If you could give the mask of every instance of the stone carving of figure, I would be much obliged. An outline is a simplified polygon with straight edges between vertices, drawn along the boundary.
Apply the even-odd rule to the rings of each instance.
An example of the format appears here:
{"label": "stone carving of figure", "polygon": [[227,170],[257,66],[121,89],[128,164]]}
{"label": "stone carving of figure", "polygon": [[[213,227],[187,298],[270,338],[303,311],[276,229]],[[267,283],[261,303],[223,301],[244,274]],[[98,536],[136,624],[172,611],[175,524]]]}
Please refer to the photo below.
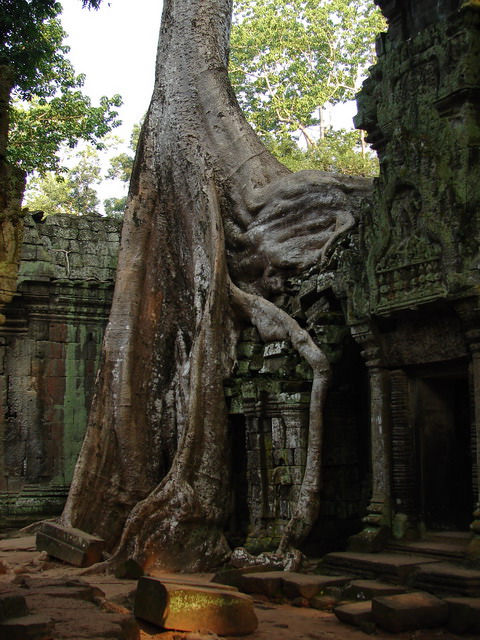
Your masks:
{"label": "stone carving of figure", "polygon": [[279,465],[273,470],[272,482],[274,487],[275,495],[274,509],[276,518],[284,520],[288,520],[291,516],[290,511],[290,500],[289,502],[290,493],[293,482],[289,467],[285,463],[285,461],[282,457],[279,461]]}

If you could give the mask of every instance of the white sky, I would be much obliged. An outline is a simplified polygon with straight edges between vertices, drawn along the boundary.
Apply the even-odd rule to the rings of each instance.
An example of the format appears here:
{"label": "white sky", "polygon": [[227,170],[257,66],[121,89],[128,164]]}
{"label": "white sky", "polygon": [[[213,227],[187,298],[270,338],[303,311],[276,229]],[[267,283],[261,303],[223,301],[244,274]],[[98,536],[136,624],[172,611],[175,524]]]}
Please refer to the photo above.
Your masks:
{"label": "white sky", "polygon": [[111,96],[118,93],[122,96],[124,104],[120,110],[120,117],[124,124],[114,132],[128,140],[133,126],[144,114],[148,107],[153,87],[156,50],[162,10],[162,0],[104,0],[98,10],[83,9],[81,0],[60,0],[63,7],[61,18],[64,29],[68,35],[66,42],[71,49],[68,55],[77,73],[86,73],[84,92],[97,103],[99,98],[104,95]]}

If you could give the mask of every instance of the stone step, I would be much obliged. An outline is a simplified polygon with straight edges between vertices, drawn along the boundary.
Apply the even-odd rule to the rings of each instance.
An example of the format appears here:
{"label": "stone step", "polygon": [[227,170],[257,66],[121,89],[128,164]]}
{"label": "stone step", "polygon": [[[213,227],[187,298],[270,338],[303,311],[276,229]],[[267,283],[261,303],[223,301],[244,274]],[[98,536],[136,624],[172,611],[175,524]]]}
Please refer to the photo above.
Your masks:
{"label": "stone step", "polygon": [[94,602],[96,598],[104,598],[105,594],[98,588],[90,584],[83,579],[74,577],[69,579],[44,577],[40,578],[26,576],[22,576],[22,589],[19,591],[23,591],[28,599],[40,595],[44,598],[49,598],[79,600],[90,602]]}
{"label": "stone step", "polygon": [[466,552],[466,545],[450,540],[433,539],[431,540],[426,540],[410,542],[390,542],[387,546],[388,551],[415,554],[419,554],[437,559],[451,559],[460,560],[464,559]]}
{"label": "stone step", "polygon": [[230,589],[221,589],[212,584],[207,587],[163,582],[159,579],[150,577],[140,577],[138,584],[134,607],[134,615],[161,628],[179,631],[192,632],[201,630],[208,631],[221,635],[246,635],[252,633],[258,626],[252,599],[244,594],[238,593]]}
{"label": "stone step", "polygon": [[5,638],[5,640],[43,640],[43,638],[52,638],[51,632],[54,630],[54,623],[49,617],[42,615],[34,614],[24,616],[17,618],[11,618],[0,623],[0,638]]}
{"label": "stone step", "polygon": [[330,576],[324,575],[304,574],[296,572],[276,571],[263,571],[261,572],[248,572],[243,574],[237,584],[240,589],[247,593],[263,595],[270,598],[283,597],[290,599],[301,598],[305,598],[309,600],[318,595],[325,593],[328,587],[340,587],[349,582],[351,578],[346,576]]}
{"label": "stone step", "polygon": [[480,571],[464,567],[453,563],[443,562],[438,562],[419,566],[412,579],[412,587],[438,594],[447,593],[451,595],[480,596]]}
{"label": "stone step", "polygon": [[334,607],[334,612],[339,621],[353,626],[357,626],[366,630],[367,632],[369,626],[373,624],[372,609],[372,605],[371,601],[360,601],[362,602],[348,603]]}
{"label": "stone step", "polygon": [[346,600],[361,601],[365,601],[372,600],[374,597],[399,594],[405,592],[405,588],[401,586],[389,584],[374,580],[354,580],[343,589],[342,598]]}
{"label": "stone step", "polygon": [[428,531],[425,535],[425,539],[428,540],[440,542],[446,542],[458,545],[466,548],[472,539],[472,531],[455,531]]}
{"label": "stone step", "polygon": [[372,617],[375,624],[387,631],[394,633],[418,629],[438,627],[443,625],[448,621],[449,610],[448,603],[428,593],[412,592],[408,593],[374,598],[372,602]]}
{"label": "stone step", "polygon": [[438,562],[434,559],[423,556],[386,552],[378,553],[344,552],[334,552],[326,555],[322,566],[329,571],[352,575],[367,578],[377,578],[391,582],[405,584],[408,578],[419,566]]}
{"label": "stone step", "polygon": [[449,617],[448,626],[449,630],[456,634],[475,633],[480,633],[480,598],[466,597],[447,597],[445,600],[449,607]]}

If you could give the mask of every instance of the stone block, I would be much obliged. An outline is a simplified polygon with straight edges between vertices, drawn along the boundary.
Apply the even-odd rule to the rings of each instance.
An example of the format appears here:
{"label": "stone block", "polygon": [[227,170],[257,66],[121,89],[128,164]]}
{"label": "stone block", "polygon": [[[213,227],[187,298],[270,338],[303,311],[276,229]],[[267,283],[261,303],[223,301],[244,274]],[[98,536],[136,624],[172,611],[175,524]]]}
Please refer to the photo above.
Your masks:
{"label": "stone block", "polygon": [[78,567],[88,567],[102,560],[102,555],[104,548],[104,541],[100,538],[89,534],[78,529],[65,527],[49,522],[44,522],[37,534],[36,541],[36,546],[39,551],[45,551],[51,556]]}
{"label": "stone block", "polygon": [[303,597],[309,599],[324,591],[327,587],[341,585],[345,584],[349,578],[334,576],[311,575],[293,572],[282,572],[282,586],[284,595],[289,598]]}
{"label": "stone block", "polygon": [[54,623],[49,617],[35,614],[17,618],[11,618],[0,623],[0,638],[5,638],[5,640],[44,640],[45,638],[49,640],[53,638],[52,632],[54,628]]}
{"label": "stone block", "polygon": [[411,630],[440,626],[446,623],[448,618],[448,604],[431,594],[419,592],[401,594],[376,598],[372,599],[372,613],[374,622],[383,629],[394,633]]}
{"label": "stone block", "polygon": [[135,598],[134,615],[157,626],[167,629],[187,632],[206,630],[221,635],[246,635],[253,632],[258,625],[251,598],[236,592],[203,585],[199,586],[192,584],[184,585],[166,582],[150,577],[143,577],[139,580]]}
{"label": "stone block", "polygon": [[449,630],[456,634],[473,633],[480,633],[480,598],[468,597],[449,597],[444,599],[448,603],[449,611],[448,626]]}
{"label": "stone block", "polygon": [[318,595],[313,597],[310,601],[310,606],[315,609],[328,611],[332,610],[337,603],[338,602],[337,598],[332,595]]}
{"label": "stone block", "polygon": [[238,590],[243,590],[243,586],[244,576],[250,573],[258,573],[262,571],[261,567],[255,566],[250,567],[246,567],[221,570],[212,577],[211,582],[214,586],[221,585],[222,589],[227,588],[234,588]]}
{"label": "stone block", "polygon": [[[324,565],[328,570],[348,573],[360,576],[384,579],[395,582],[405,583],[411,574],[421,565],[428,563],[437,563],[435,559],[418,556],[410,556],[406,554],[388,553],[373,553],[349,552],[335,552],[327,554],[324,559]],[[360,537],[359,533],[356,537]]]}
{"label": "stone block", "polygon": [[20,617],[28,614],[28,610],[24,595],[19,590],[8,587],[3,587],[0,591],[0,621],[3,621],[7,619]]}
{"label": "stone block", "polygon": [[480,595],[480,571],[475,569],[448,562],[437,562],[428,564],[422,564],[414,574],[412,582],[412,586],[420,590],[426,590],[437,593],[442,593],[476,597]]}
{"label": "stone block", "polygon": [[283,571],[263,571],[263,572],[244,573],[240,588],[247,593],[253,593],[267,596],[268,598],[279,596],[281,595],[283,586]]}
{"label": "stone block", "polygon": [[358,602],[341,605],[334,607],[334,612],[336,616],[341,622],[354,626],[362,626],[366,623],[370,623],[373,621],[372,614],[372,605],[371,601],[361,601],[363,602]]}
{"label": "stone block", "polygon": [[72,578],[65,580],[65,578],[32,578],[28,576],[22,576],[22,585],[26,590],[25,592],[28,600],[35,596],[40,596],[43,598],[57,598],[72,600],[79,600],[87,602],[94,602],[96,598],[105,598],[104,592],[100,589],[79,578]]}
{"label": "stone block", "polygon": [[397,585],[388,584],[373,580],[355,580],[348,585],[343,592],[343,598],[347,600],[354,600],[358,601],[365,600],[371,600],[375,597],[404,593],[405,589]]}
{"label": "stone block", "polygon": [[119,563],[115,568],[115,577],[121,579],[130,579],[137,580],[144,575],[144,571],[142,566],[138,562],[132,558],[127,558],[126,560]]}

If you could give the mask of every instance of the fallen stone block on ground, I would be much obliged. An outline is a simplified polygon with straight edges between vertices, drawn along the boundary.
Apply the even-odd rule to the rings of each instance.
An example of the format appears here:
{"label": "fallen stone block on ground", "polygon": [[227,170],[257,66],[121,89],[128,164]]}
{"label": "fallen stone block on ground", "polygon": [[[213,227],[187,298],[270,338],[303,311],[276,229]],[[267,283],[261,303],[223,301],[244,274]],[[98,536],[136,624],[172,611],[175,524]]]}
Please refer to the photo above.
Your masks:
{"label": "fallen stone block on ground", "polygon": [[421,592],[413,592],[376,598],[372,599],[372,616],[375,623],[384,630],[396,633],[403,631],[441,626],[447,622],[448,616],[448,603],[430,594]]}
{"label": "fallen stone block on ground", "polygon": [[104,548],[104,542],[102,539],[82,531],[78,529],[65,527],[49,522],[45,522],[37,533],[36,540],[37,550],[44,551],[51,556],[78,567],[87,567],[101,561]]}
{"label": "fallen stone block on ground", "polygon": [[445,599],[449,608],[449,614],[448,627],[450,631],[457,634],[472,633],[480,633],[480,598],[468,597],[449,597]]}
{"label": "fallen stone block on ground", "polygon": [[2,585],[0,588],[0,622],[7,619],[20,617],[28,614],[28,610],[24,595],[22,594],[20,589],[13,589],[9,586]]}
{"label": "fallen stone block on ground", "polygon": [[130,579],[137,580],[144,575],[144,571],[142,566],[133,558],[129,558],[123,561],[122,561],[116,565],[115,570],[115,577],[122,579]]}
{"label": "fallen stone block on ground", "polygon": [[336,616],[341,622],[354,626],[363,627],[367,624],[371,624],[373,622],[372,611],[372,605],[371,601],[363,601],[359,602],[349,603],[334,607],[334,612]]}
{"label": "fallen stone block on ground", "polygon": [[246,573],[242,578],[239,588],[246,593],[263,595],[269,598],[279,597],[282,593],[283,581],[283,571],[262,571],[260,572],[256,572]]}
{"label": "fallen stone block on ground", "polygon": [[197,586],[192,583],[187,585],[177,584],[150,577],[143,577],[139,579],[135,600],[134,615],[159,627],[172,630],[191,632],[202,630],[207,630],[220,635],[246,635],[253,632],[257,627],[258,623],[251,598],[241,593],[203,584]]}

